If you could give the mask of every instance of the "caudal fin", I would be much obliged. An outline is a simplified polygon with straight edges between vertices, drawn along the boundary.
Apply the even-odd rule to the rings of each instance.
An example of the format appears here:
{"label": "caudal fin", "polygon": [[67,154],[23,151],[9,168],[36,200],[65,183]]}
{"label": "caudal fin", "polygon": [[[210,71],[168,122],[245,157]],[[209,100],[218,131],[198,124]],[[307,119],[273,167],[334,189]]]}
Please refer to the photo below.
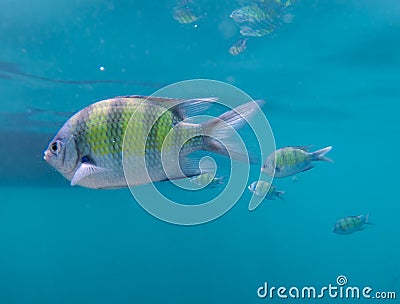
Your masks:
{"label": "caudal fin", "polygon": [[276,190],[276,196],[282,200],[284,200],[284,197],[285,191]]}
{"label": "caudal fin", "polygon": [[313,155],[314,160],[325,161],[333,163],[334,161],[324,155],[328,153],[328,152],[332,150],[332,146],[328,146],[328,147],[321,149],[312,153]]}
{"label": "caudal fin", "polygon": [[224,185],[226,180],[226,176],[223,176],[215,178],[215,181],[217,184]]}
{"label": "caudal fin", "polygon": [[240,143],[236,140],[234,140],[235,131],[243,127],[246,123],[257,111],[265,102],[261,99],[256,101],[252,101],[237,107],[215,118],[208,121],[203,124],[203,130],[205,134],[204,139],[205,146],[203,149],[230,157],[236,160],[253,163],[258,163],[259,161],[256,157],[249,155]]}
{"label": "caudal fin", "polygon": [[364,220],[365,224],[374,225],[374,223],[370,222],[369,219],[369,212],[366,216],[365,214]]}

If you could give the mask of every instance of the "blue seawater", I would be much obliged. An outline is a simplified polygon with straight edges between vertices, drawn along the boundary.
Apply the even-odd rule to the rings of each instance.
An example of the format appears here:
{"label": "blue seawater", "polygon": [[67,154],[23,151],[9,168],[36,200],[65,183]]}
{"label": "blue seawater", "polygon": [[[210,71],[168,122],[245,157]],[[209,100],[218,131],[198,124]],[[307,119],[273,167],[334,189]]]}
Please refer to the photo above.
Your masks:
{"label": "blue seawater", "polygon": [[[227,51],[239,36],[239,29],[229,16],[231,11],[252,1],[194,1],[204,15],[193,24],[181,24],[172,18],[176,1],[58,0],[2,0],[0,7],[0,303],[8,304],[121,303],[319,303],[370,303],[375,301],[362,296],[358,299],[331,298],[326,292],[323,298],[282,299],[275,290],[264,299],[257,295],[258,288],[265,285],[285,288],[312,286],[318,291],[329,284],[338,287],[337,278],[344,275],[349,282],[342,287],[372,287],[370,295],[376,297],[379,291],[400,293],[399,163],[400,137],[400,3],[396,0],[332,1],[298,0],[292,9],[293,23],[282,24],[272,35],[249,39],[246,52],[233,57]],[[54,134],[73,113],[96,101],[116,96],[137,94],[148,95],[167,84],[197,78],[220,80],[233,84],[254,98],[267,100],[264,112],[272,126],[277,147],[292,145],[313,145],[316,150],[332,144],[333,150],[329,154],[335,164],[321,163],[315,168],[298,176],[298,181],[275,180],[277,187],[285,191],[285,201],[265,201],[252,213],[246,208],[251,195],[248,190],[229,212],[212,222],[194,226],[179,226],[160,221],[149,214],[133,199],[128,189],[103,191],[73,187],[43,160],[43,152]],[[331,231],[338,218],[367,213],[374,224],[352,235],[336,235]],[[161,188],[174,192],[172,185],[162,183]],[[392,299],[386,303],[398,303]]]}

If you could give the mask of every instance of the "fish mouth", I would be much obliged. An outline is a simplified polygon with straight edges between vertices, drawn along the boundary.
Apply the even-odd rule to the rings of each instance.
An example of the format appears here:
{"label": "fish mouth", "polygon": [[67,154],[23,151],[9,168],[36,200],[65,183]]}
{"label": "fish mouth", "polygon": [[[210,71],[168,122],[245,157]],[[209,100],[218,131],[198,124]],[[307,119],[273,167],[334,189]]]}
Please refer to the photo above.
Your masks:
{"label": "fish mouth", "polygon": [[43,158],[47,163],[49,160],[49,154],[48,156],[49,151],[47,150],[45,151],[44,152]]}

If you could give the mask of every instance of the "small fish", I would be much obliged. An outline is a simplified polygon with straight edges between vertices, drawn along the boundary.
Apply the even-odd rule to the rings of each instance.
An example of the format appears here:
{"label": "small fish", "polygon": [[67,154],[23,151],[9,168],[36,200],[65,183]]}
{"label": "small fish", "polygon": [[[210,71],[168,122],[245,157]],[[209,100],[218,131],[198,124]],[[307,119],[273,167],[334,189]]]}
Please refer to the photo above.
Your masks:
{"label": "small fish", "polygon": [[190,180],[190,182],[202,187],[208,186],[211,187],[215,187],[218,185],[224,185],[223,179],[224,181],[225,177],[215,177],[215,175],[211,173],[205,173],[200,175],[192,177]]}
{"label": "small fish", "polygon": [[281,199],[283,199],[283,197],[284,191],[280,191],[276,189],[276,187],[265,181],[256,181],[252,183],[248,186],[248,189],[253,193],[258,196],[264,197],[268,199],[273,200],[277,197]]}
{"label": "small fish", "polygon": [[240,39],[237,41],[230,47],[229,52],[231,55],[235,56],[245,51],[247,47],[247,42],[248,38],[244,38],[246,39]]}
{"label": "small fish", "polygon": [[[119,188],[166,180],[183,178],[199,175],[201,171],[197,161],[188,157],[193,152],[201,150],[209,151],[232,157],[241,161],[250,161],[235,141],[229,141],[232,135],[233,129],[239,129],[245,125],[247,120],[253,116],[264,102],[260,100],[246,103],[226,112],[220,116],[200,124],[185,122],[186,118],[205,111],[217,98],[184,99],[138,96],[126,96],[105,100],[92,104],[74,115],[68,120],[55,136],[44,153],[44,159],[74,185],[78,185],[89,188]],[[130,169],[128,182],[124,170],[128,164]]]}
{"label": "small fish", "polygon": [[293,175],[312,169],[315,161],[323,161],[334,162],[324,155],[333,148],[330,146],[323,149],[313,152],[308,151],[307,147],[287,147],[281,148],[270,154],[267,158],[261,170],[264,173],[270,176],[281,178]]}
{"label": "small fish", "polygon": [[192,10],[191,10],[187,8],[181,8],[174,11],[174,15],[173,18],[177,21],[182,24],[187,24],[192,23],[198,20],[200,17],[195,15]]}
{"label": "small fish", "polygon": [[173,18],[177,21],[182,24],[188,24],[196,21],[201,18],[200,17],[199,15],[195,13],[194,3],[192,1],[186,0],[182,0],[184,1],[179,1],[177,5],[174,9]]}
{"label": "small fish", "polygon": [[240,34],[244,36],[259,37],[261,37],[272,33],[275,29],[275,28],[276,27],[263,24],[264,25],[259,24],[255,25],[251,24],[252,25],[245,24],[247,25],[240,26]]}
{"label": "small fish", "polygon": [[368,221],[369,215],[360,215],[358,216],[349,216],[338,220],[334,226],[333,231],[334,233],[344,235],[352,234],[353,233],[365,229],[365,224],[374,225]]}
{"label": "small fish", "polygon": [[280,4],[281,3],[286,7],[293,6],[295,4],[295,0],[291,0],[281,1],[279,0]]}
{"label": "small fish", "polygon": [[260,4],[261,5],[268,6],[272,7],[276,9],[276,7],[277,5],[282,8],[286,8],[294,5],[296,1],[294,0],[259,0]]}
{"label": "small fish", "polygon": [[260,0],[257,4],[253,4],[239,8],[233,11],[230,16],[235,22],[239,26],[241,35],[245,36],[260,37],[271,34],[280,26],[284,23],[289,23],[293,21],[293,16],[289,12],[289,7],[293,4],[290,0],[286,1],[276,0]]}
{"label": "small fish", "polygon": [[264,20],[266,17],[265,13],[257,4],[254,4],[246,6],[236,9],[230,14],[230,16],[236,23],[257,22]]}

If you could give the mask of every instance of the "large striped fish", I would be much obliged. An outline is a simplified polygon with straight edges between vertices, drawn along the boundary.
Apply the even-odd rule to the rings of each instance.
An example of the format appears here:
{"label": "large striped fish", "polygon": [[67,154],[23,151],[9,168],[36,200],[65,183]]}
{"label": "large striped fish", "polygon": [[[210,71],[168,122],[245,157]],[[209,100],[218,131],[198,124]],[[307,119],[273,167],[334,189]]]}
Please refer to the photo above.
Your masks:
{"label": "large striped fish", "polygon": [[[195,116],[205,111],[216,98],[206,98],[185,100],[168,98],[137,96],[126,96],[100,101],[85,108],[70,118],[58,132],[44,153],[44,159],[74,185],[92,188],[118,188],[199,175],[200,171],[198,161],[189,157],[190,153],[200,150],[210,151],[228,156],[243,161],[249,161],[247,153],[239,148],[238,143],[232,140],[233,130],[241,128],[264,101],[251,101],[206,122],[197,124],[185,121],[187,117]],[[129,170],[128,183],[123,169]]]}

